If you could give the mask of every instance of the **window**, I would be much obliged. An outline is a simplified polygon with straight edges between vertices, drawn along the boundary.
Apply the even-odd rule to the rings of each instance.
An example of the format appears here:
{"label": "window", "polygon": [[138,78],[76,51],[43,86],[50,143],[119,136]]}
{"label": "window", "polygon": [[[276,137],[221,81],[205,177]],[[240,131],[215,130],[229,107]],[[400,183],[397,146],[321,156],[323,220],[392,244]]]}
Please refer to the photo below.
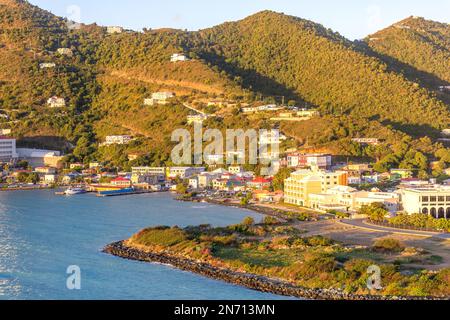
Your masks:
{"label": "window", "polygon": [[437,197],[435,196],[431,196],[430,199],[431,202],[436,202],[437,201]]}
{"label": "window", "polygon": [[439,196],[438,199],[439,202],[444,202],[445,201],[445,197],[443,196]]}
{"label": "window", "polygon": [[422,198],[422,202],[429,202],[429,197],[427,196],[423,196]]}

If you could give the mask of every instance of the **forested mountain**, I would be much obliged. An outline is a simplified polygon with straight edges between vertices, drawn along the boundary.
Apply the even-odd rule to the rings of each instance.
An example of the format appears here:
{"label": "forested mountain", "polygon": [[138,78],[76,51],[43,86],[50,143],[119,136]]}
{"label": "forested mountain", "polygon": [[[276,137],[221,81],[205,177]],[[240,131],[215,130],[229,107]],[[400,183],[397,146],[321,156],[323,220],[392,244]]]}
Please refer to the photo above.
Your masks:
{"label": "forested mountain", "polygon": [[435,77],[443,84],[450,84],[450,28],[449,24],[430,21],[420,17],[410,17],[397,23],[366,38],[365,40],[373,50],[381,54],[395,59],[402,63],[413,67],[419,71],[429,74],[430,78]]}
{"label": "forested mountain", "polygon": [[[449,26],[420,19],[408,19],[398,24],[409,28],[392,27],[368,38],[365,43],[353,42],[314,22],[269,11],[265,11],[236,22],[232,22],[196,32],[164,29],[139,32],[128,31],[120,34],[107,34],[106,28],[95,25],[82,25],[80,29],[71,29],[68,21],[20,0],[0,0],[0,112],[8,114],[9,119],[1,119],[3,127],[11,127],[20,144],[73,149],[74,159],[85,160],[100,158],[119,164],[127,163],[126,151],[146,151],[148,163],[166,162],[171,148],[170,133],[174,128],[188,127],[185,120],[190,111],[182,106],[183,102],[221,98],[243,103],[252,103],[262,97],[280,100],[279,96],[296,101],[299,106],[307,105],[319,108],[322,117],[301,123],[282,123],[281,129],[296,140],[299,146],[327,149],[337,154],[372,157],[380,160],[396,150],[400,150],[395,160],[390,159],[394,166],[405,161],[407,149],[433,156],[442,146],[434,142],[441,130],[450,127],[450,113],[449,100],[433,89],[435,84],[444,85],[449,79]],[[267,118],[246,118],[236,110],[223,113],[223,119],[209,120],[206,125],[224,128],[238,125],[251,127],[270,126]],[[153,92],[161,90],[175,91],[180,99],[172,105],[156,107],[143,106],[143,100]],[[130,146],[117,148],[97,148],[105,135],[125,133],[138,137]],[[382,150],[364,150],[351,142],[351,138],[369,136],[386,140]],[[49,109],[45,100],[54,95],[66,98],[67,107],[63,109]],[[172,53],[185,53],[191,60],[181,63],[170,63]],[[71,48],[73,56],[57,54],[57,48]],[[55,62],[56,68],[40,69],[41,62]]]}

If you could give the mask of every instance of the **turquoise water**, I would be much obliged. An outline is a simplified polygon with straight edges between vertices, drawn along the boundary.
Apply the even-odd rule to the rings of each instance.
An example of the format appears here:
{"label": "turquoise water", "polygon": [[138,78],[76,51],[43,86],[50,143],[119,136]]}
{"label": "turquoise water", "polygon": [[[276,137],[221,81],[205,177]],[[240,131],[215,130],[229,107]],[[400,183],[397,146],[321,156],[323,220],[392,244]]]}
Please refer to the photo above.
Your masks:
{"label": "turquoise water", "polygon": [[[101,249],[108,243],[126,238],[144,227],[160,225],[174,225],[183,226],[209,223],[216,226],[222,226],[241,221],[246,215],[260,219],[259,215],[250,211],[207,204],[198,204],[174,201],[170,194],[141,195],[107,198],[98,198],[91,194],[68,197],[54,195],[53,191],[20,191],[18,192],[0,192],[0,299],[215,299],[219,300],[236,299],[276,299],[281,297],[250,290],[199,276],[163,265],[129,261],[101,253]],[[81,268],[81,290],[69,290],[66,286],[67,275],[65,270],[73,264]]]}

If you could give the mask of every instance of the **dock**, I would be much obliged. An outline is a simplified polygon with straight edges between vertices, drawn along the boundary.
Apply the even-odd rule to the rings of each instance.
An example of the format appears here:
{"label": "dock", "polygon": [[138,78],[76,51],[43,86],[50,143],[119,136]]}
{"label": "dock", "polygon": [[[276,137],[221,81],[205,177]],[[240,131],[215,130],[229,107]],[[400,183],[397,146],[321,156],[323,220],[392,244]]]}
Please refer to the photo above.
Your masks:
{"label": "dock", "polygon": [[138,191],[127,192],[117,193],[104,194],[98,193],[95,195],[98,197],[108,197],[119,196],[136,195],[153,193],[153,191],[147,190],[140,190]]}

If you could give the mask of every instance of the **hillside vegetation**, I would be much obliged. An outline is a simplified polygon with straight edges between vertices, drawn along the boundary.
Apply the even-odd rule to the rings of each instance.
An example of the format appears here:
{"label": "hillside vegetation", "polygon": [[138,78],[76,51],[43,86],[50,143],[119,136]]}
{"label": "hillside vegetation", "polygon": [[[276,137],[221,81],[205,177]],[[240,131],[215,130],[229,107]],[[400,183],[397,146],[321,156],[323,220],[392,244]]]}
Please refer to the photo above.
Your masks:
{"label": "hillside vegetation", "polygon": [[[302,106],[306,103],[319,109],[322,117],[299,123],[280,123],[282,131],[295,139],[300,147],[314,147],[345,156],[367,156],[379,161],[393,153],[397,155],[396,159],[388,159],[389,166],[405,163],[407,149],[442,161],[442,168],[447,161],[434,155],[444,146],[435,142],[441,130],[450,126],[449,99],[418,80],[425,73],[441,84],[448,80],[449,25],[411,18],[400,24],[422,24],[410,29],[391,28],[380,32],[389,34],[384,41],[371,41],[367,44],[355,43],[314,22],[269,11],[259,13],[240,21],[227,23],[208,29],[194,32],[166,29],[108,35],[105,28],[95,25],[82,25],[80,29],[69,29],[67,21],[24,1],[14,0],[0,0],[0,112],[9,116],[0,120],[0,126],[12,128],[21,145],[58,148],[67,151],[75,148],[73,160],[87,161],[95,158],[125,165],[129,164],[125,156],[118,157],[118,153],[137,152],[148,154],[147,163],[159,163],[167,160],[171,149],[170,134],[173,129],[187,127],[186,116],[191,112],[183,107],[183,103],[197,100],[224,99],[238,103],[281,101],[281,96]],[[223,129],[239,126],[246,128],[271,127],[268,116],[247,117],[235,109],[216,110],[224,118],[207,120],[205,126]],[[98,147],[106,135],[125,133],[138,137],[132,145],[112,150]],[[178,98],[167,106],[153,107],[143,106],[143,100],[156,91],[174,91]],[[375,137],[385,141],[381,149],[375,151],[350,143],[352,137]],[[49,109],[46,100],[55,95],[65,98],[67,107],[59,109]],[[170,63],[172,53],[185,53],[191,60],[179,63]],[[407,35],[422,30],[410,49]],[[73,56],[58,55],[57,48],[71,48]],[[38,66],[43,62],[54,62],[56,68],[42,69]],[[419,52],[420,61],[412,58],[414,51]],[[416,163],[415,168],[422,170],[424,166]]]}

